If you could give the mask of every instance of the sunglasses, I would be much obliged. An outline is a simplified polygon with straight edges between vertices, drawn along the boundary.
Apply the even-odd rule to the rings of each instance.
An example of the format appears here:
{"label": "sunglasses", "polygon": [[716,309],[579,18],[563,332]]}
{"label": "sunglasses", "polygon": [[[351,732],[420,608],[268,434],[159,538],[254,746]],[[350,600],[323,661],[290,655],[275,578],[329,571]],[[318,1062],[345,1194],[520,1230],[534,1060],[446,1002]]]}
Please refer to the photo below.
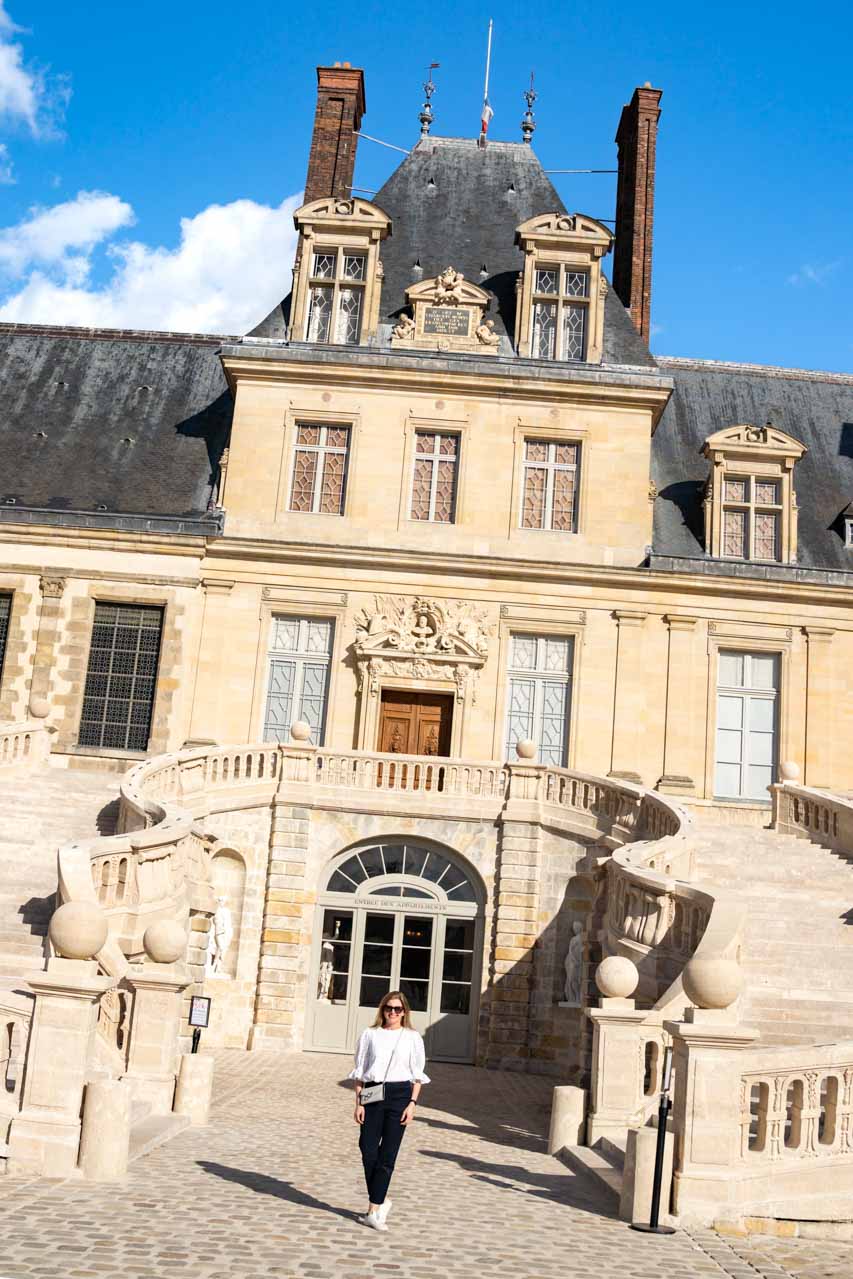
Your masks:
{"label": "sunglasses", "polygon": [[404,1010],[402,1006],[398,1005],[386,1005],[384,1011],[385,1013],[401,1014]]}

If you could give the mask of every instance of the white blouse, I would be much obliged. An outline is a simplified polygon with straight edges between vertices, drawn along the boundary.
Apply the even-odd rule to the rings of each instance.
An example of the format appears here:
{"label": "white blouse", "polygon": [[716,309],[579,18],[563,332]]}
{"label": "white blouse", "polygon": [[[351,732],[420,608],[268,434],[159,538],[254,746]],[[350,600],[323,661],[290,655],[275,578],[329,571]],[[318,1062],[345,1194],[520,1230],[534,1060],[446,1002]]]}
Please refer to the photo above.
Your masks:
{"label": "white blouse", "polygon": [[355,1067],[347,1078],[361,1081],[380,1082],[418,1082],[425,1084],[431,1081],[424,1072],[425,1052],[422,1036],[414,1029],[402,1028],[396,1032],[377,1027],[371,1027],[364,1030],[359,1038],[355,1055]]}

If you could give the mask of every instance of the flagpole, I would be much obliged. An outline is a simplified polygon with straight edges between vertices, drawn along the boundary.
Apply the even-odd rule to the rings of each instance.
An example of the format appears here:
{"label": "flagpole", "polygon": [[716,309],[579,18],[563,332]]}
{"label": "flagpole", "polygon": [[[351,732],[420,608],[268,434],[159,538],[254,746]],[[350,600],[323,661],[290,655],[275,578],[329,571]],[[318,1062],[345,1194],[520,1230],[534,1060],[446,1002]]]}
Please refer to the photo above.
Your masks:
{"label": "flagpole", "polygon": [[488,91],[490,72],[490,64],[493,28],[493,21],[491,18],[489,22],[487,46],[487,52],[485,78],[484,91],[484,106],[488,100]]}
{"label": "flagpole", "polygon": [[478,139],[478,145],[481,149],[485,147],[489,119],[492,114],[488,99],[488,95],[493,26],[493,20],[489,19],[486,66],[485,75],[483,105],[481,115],[481,129]]}

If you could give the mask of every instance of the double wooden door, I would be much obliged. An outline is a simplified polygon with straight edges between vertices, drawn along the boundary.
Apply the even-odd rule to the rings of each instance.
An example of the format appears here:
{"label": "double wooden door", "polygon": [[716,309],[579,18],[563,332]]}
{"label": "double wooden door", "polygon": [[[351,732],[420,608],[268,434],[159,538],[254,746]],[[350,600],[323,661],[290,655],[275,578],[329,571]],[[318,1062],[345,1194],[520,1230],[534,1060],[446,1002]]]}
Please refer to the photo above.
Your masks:
{"label": "double wooden door", "polygon": [[445,757],[449,755],[450,746],[453,699],[451,695],[435,693],[418,693],[405,690],[384,690],[382,694],[381,714],[378,747],[381,752],[395,754]]}

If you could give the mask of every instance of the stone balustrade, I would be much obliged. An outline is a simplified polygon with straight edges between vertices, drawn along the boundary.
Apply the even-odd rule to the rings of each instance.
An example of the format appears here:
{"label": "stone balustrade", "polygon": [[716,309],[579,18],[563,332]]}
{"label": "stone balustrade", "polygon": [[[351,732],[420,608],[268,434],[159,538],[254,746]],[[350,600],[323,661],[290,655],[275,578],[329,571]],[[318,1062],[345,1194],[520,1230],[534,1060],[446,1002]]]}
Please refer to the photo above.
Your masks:
{"label": "stone balustrade", "polygon": [[15,767],[35,767],[46,760],[50,752],[50,734],[43,721],[35,720],[26,722],[0,725],[0,768]]}
{"label": "stone balustrade", "polygon": [[821,1046],[754,1049],[740,1057],[740,1162],[749,1170],[761,1165],[832,1159],[844,1155],[853,1156],[853,1041]]}
{"label": "stone balustrade", "polygon": [[27,995],[12,990],[0,990],[0,1137],[3,1131],[3,1121],[12,1117],[19,1109],[26,1051],[32,1014],[32,999]]}
{"label": "stone balustrade", "polygon": [[812,842],[834,850],[848,852],[853,851],[853,800],[787,781],[770,787],[772,798],[772,827],[781,833],[807,838]]}

